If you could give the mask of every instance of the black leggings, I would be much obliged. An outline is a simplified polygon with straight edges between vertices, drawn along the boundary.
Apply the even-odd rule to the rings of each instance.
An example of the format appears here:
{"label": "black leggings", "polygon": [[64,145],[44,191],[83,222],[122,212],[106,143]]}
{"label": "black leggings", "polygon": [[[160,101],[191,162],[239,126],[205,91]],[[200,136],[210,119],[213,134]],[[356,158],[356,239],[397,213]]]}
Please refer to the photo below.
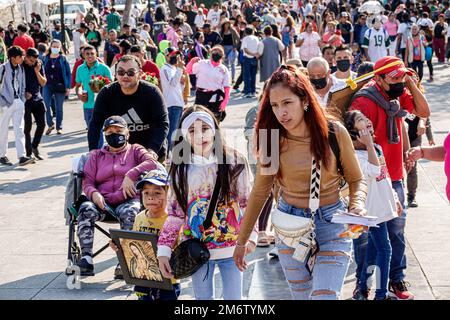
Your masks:
{"label": "black leggings", "polygon": [[429,70],[429,74],[431,78],[433,75],[433,68],[432,59],[426,61],[427,63],[428,68]]}
{"label": "black leggings", "polygon": [[[24,124],[25,146],[27,156],[31,156],[32,152],[32,148],[36,148],[38,147],[44,132],[45,128],[45,114],[46,110],[45,105],[43,100],[39,101],[34,101],[31,99],[25,102]],[[32,114],[36,122],[36,129],[33,140],[31,142]]]}

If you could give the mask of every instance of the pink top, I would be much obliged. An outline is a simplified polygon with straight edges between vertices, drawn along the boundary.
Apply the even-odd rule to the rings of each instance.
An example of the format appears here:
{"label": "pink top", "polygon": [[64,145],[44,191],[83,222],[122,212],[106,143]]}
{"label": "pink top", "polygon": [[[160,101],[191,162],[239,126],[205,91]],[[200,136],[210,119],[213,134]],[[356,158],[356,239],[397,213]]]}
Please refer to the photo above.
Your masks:
{"label": "pink top", "polygon": [[446,192],[448,200],[450,201],[450,134],[448,134],[444,142],[444,148],[446,152],[444,160],[444,167],[445,173],[447,177]]}
{"label": "pink top", "polygon": [[[324,42],[331,45],[335,47],[339,47],[343,43],[343,39],[340,35],[336,34],[336,33],[332,35],[331,33],[327,32],[323,35],[323,42]],[[329,39],[334,35],[336,36],[334,41],[330,42],[329,43]]]}
{"label": "pink top", "polygon": [[299,50],[300,58],[303,61],[308,61],[315,57],[320,56],[320,46],[319,48],[320,35],[316,32],[309,33],[305,32],[304,32],[300,34],[300,39],[303,40],[303,43]]}
{"label": "pink top", "polygon": [[389,36],[396,36],[397,34],[398,26],[397,21],[392,22],[388,21],[384,24],[384,29],[385,29]]}

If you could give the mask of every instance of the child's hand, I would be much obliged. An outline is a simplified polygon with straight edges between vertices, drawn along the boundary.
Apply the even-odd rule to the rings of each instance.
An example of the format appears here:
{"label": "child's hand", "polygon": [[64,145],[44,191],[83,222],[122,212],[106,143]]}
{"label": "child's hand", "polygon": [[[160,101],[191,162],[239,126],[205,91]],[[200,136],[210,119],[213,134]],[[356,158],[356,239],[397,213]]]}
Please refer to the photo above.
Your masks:
{"label": "child's hand", "polygon": [[170,279],[173,278],[173,274],[171,269],[169,261],[169,257],[161,256],[159,258],[158,256],[159,266],[160,270],[164,278]]}
{"label": "child's hand", "polygon": [[119,250],[119,249],[116,245],[111,239],[109,242],[110,249],[111,248],[114,252],[118,252]]}
{"label": "child's hand", "polygon": [[368,129],[364,129],[359,131],[359,137],[357,137],[357,140],[366,146],[373,146],[373,138],[369,130]]}

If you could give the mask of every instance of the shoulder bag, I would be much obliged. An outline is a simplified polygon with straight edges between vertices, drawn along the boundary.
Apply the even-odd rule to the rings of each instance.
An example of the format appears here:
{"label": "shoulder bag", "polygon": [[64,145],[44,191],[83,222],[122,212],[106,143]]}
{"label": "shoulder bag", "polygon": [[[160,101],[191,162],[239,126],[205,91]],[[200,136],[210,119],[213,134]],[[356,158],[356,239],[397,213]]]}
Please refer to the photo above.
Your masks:
{"label": "shoulder bag", "polygon": [[300,262],[304,263],[309,273],[312,274],[315,262],[316,256],[319,251],[319,247],[316,241],[314,217],[316,211],[319,207],[320,199],[320,186],[321,166],[320,162],[317,162],[313,156],[311,168],[311,183],[309,205],[309,210],[311,210],[311,218],[302,217],[289,214],[282,211],[277,208],[272,209],[271,217],[271,221],[277,236],[285,245],[295,249],[292,257]]}
{"label": "shoulder bag", "polygon": [[[210,258],[210,253],[205,243],[197,238],[192,238],[180,243],[173,251],[171,258],[169,262],[175,279],[181,279],[186,278],[192,275],[201,268],[204,264],[208,262]],[[211,197],[208,208],[207,216],[203,224],[204,229],[206,230],[212,225],[212,218],[217,206],[220,189],[219,179],[217,178],[212,196]]]}

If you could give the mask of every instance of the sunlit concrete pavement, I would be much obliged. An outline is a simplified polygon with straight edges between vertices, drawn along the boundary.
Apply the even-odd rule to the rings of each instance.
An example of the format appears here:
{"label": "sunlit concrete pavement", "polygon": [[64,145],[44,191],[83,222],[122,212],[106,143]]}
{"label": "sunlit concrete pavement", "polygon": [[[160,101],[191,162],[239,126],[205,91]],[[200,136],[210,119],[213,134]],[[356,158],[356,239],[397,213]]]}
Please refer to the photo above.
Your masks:
{"label": "sunlit concrete pavement", "polygon": [[[78,100],[69,100],[64,107],[63,135],[44,136],[40,149],[46,160],[24,167],[0,168],[0,268],[0,299],[135,299],[130,286],[121,281],[112,280],[117,259],[111,250],[107,250],[96,259],[96,276],[82,279],[82,290],[71,290],[67,289],[65,273],[68,238],[68,230],[64,220],[64,195],[68,174],[71,169],[71,159],[87,151],[86,133],[81,104]],[[421,161],[419,167],[419,191],[417,197],[419,208],[409,210],[406,234],[408,245],[407,253],[408,261],[407,279],[411,284],[410,289],[418,299],[450,299],[450,207],[444,193],[445,183],[443,164]],[[257,249],[249,259],[250,265],[244,276],[244,296],[249,299],[290,299],[289,291],[278,261],[267,256],[269,249]],[[435,83],[425,85],[432,110],[432,124],[436,143],[441,144],[450,128],[449,88],[450,68],[439,64],[435,69]],[[246,152],[243,132],[246,111],[256,104],[256,99],[244,99],[240,96],[233,96],[231,104],[227,110],[228,115],[222,127],[226,129],[226,140],[237,146],[242,152]],[[354,264],[348,273],[342,299],[350,299],[354,286]],[[182,281],[182,299],[193,299],[190,281]],[[12,132],[9,137],[8,157],[17,164]],[[96,232],[96,246],[100,247],[107,239]],[[220,275],[216,274],[217,296],[220,297]]]}

